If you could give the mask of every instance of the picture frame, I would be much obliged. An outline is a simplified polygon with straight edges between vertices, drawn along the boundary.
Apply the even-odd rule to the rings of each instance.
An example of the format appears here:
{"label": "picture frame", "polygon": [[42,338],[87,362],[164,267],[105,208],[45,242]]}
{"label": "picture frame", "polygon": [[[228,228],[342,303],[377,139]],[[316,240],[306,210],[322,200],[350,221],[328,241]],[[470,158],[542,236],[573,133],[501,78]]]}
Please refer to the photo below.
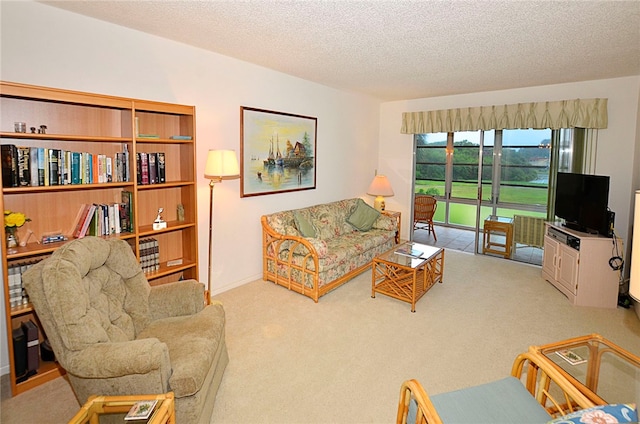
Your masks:
{"label": "picture frame", "polygon": [[240,155],[241,197],[246,197],[315,189],[316,179],[317,118],[294,114],[241,106],[241,138]]}

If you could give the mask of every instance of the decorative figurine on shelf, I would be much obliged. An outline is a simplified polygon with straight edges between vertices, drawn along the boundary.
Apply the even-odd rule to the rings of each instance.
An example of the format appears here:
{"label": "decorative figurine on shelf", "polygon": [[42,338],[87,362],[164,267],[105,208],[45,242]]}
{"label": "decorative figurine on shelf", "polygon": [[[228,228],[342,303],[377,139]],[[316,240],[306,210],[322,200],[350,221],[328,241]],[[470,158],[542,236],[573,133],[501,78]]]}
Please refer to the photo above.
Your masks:
{"label": "decorative figurine on shelf", "polygon": [[30,127],[31,133],[34,134],[36,133],[36,127]]}
{"label": "decorative figurine on shelf", "polygon": [[177,207],[177,220],[180,222],[184,222],[185,220],[185,214],[184,207],[182,204],[178,204]]}
{"label": "decorative figurine on shelf", "polygon": [[167,223],[162,219],[161,214],[162,213],[164,209],[159,207],[157,216],[153,223],[153,230],[158,230],[163,229],[167,227]]}
{"label": "decorative figurine on shelf", "polygon": [[47,126],[45,125],[40,125],[40,129],[38,131],[39,134],[46,134]]}

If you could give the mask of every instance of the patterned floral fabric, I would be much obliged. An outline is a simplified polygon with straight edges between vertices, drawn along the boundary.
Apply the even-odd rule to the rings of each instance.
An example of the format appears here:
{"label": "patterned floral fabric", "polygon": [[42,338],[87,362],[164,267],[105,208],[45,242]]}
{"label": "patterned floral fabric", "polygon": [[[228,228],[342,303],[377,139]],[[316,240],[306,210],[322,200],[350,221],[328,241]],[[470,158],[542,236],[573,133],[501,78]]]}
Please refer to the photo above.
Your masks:
{"label": "patterned floral fabric", "polygon": [[[321,287],[370,262],[373,257],[390,249],[394,245],[396,226],[396,220],[382,214],[376,221],[372,229],[365,232],[356,231],[346,220],[356,206],[359,199],[354,198],[298,209],[297,213],[303,216],[314,226],[317,238],[303,238],[316,250],[315,257],[318,262],[318,285]],[[306,246],[301,242],[290,240],[279,240],[268,245],[267,256],[273,257],[277,248],[278,256],[277,274],[286,279],[290,274],[294,281],[300,283],[304,280],[304,285],[313,288],[313,275],[300,269],[316,271],[314,257]],[[295,227],[294,211],[283,211],[266,216],[266,221],[273,230],[283,235],[301,237],[300,233]],[[268,272],[275,273],[276,263],[272,260],[268,260],[267,265]]]}
{"label": "patterned floral fabric", "polygon": [[612,404],[608,405],[601,405],[571,413],[565,416],[549,421],[548,424],[604,424],[627,423],[634,423],[638,421],[638,416],[635,404]]}

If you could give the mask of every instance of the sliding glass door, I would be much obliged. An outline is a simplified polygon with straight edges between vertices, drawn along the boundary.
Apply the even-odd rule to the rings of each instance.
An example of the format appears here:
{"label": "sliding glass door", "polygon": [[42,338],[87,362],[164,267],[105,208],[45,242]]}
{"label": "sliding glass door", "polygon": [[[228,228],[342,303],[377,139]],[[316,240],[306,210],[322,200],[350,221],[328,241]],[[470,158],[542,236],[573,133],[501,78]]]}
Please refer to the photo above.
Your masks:
{"label": "sliding glass door", "polygon": [[434,220],[442,225],[476,230],[476,246],[485,219],[490,215],[512,217],[516,212],[534,216],[546,216],[548,197],[552,130],[494,130],[485,131],[422,134],[416,136],[415,193],[433,194],[438,200],[438,208]]}

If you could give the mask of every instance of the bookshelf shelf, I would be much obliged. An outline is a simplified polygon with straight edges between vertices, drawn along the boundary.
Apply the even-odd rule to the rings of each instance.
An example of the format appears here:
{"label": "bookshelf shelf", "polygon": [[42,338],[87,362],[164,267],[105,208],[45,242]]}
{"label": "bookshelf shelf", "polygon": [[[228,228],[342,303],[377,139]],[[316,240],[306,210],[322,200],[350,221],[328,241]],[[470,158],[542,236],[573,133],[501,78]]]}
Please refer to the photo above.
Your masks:
{"label": "bookshelf shelf", "polygon": [[[169,283],[182,278],[198,279],[198,273],[195,144],[195,108],[190,106],[80,92],[0,81],[0,143],[23,148],[25,152],[43,149],[83,153],[90,159],[101,154],[105,164],[110,163],[112,173],[97,174],[91,166],[83,175],[85,184],[72,179],[67,155],[63,157],[58,184],[45,185],[32,174],[25,173],[18,185],[3,183],[0,198],[0,208],[24,213],[31,220],[18,230],[18,240],[27,240],[28,231],[33,232],[26,245],[17,247],[9,253],[5,245],[1,244],[3,268],[4,305],[8,339],[12,394],[17,395],[65,373],[57,363],[40,361],[38,372],[25,381],[17,382],[13,354],[12,330],[26,320],[32,320],[38,326],[40,343],[47,338],[30,303],[20,304],[15,293],[15,275],[35,261],[45,258],[68,241],[41,244],[36,242],[46,233],[63,234],[71,241],[84,204],[121,205],[124,197],[130,199],[131,213],[129,217],[132,231],[115,232],[110,229],[99,236],[105,238],[117,237],[128,242],[138,259],[142,261],[141,244],[153,240],[157,247],[157,269],[144,274],[152,285]],[[140,154],[164,156],[165,183],[140,184],[137,177],[138,169],[136,161]],[[159,208],[163,208],[162,218],[168,223],[166,230],[154,231],[152,226]],[[15,122],[26,122],[27,133],[13,132]],[[185,219],[178,222],[178,205],[182,205]],[[135,133],[153,135],[158,138],[135,137]],[[37,133],[41,125],[46,125],[45,133]],[[1,234],[3,240],[7,237],[3,226]],[[66,180],[63,176],[65,168],[69,171]],[[3,168],[3,176],[12,169]]]}

